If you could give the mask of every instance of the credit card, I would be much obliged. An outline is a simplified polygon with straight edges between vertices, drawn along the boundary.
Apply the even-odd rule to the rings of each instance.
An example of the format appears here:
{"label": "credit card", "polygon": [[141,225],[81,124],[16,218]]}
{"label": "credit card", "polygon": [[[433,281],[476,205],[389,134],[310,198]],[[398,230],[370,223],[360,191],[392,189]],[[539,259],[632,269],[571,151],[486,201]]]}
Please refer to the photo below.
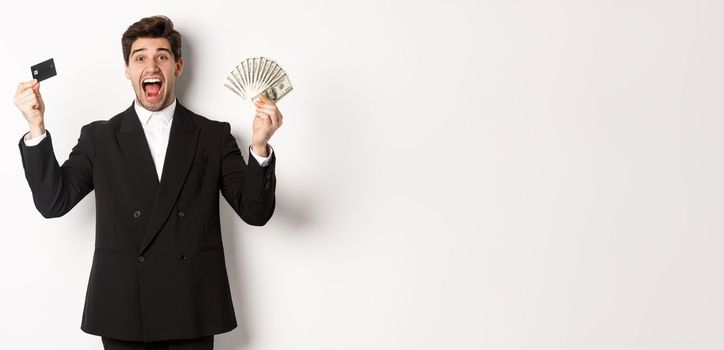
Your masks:
{"label": "credit card", "polygon": [[45,61],[38,64],[32,66],[31,70],[33,78],[38,80],[39,82],[45,80],[49,78],[57,75],[55,64],[53,58]]}

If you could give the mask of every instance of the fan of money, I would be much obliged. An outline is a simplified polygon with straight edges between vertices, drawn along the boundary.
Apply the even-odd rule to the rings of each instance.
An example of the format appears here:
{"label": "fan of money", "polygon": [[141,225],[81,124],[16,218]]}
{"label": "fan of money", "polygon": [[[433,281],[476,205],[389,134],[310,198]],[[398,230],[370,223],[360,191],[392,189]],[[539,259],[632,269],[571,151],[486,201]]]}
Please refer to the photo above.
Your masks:
{"label": "fan of money", "polygon": [[233,92],[246,100],[255,101],[262,93],[275,102],[279,100],[290,91],[292,90],[292,86],[286,73],[276,61],[263,57],[255,57],[244,60],[232,70],[224,85]]}

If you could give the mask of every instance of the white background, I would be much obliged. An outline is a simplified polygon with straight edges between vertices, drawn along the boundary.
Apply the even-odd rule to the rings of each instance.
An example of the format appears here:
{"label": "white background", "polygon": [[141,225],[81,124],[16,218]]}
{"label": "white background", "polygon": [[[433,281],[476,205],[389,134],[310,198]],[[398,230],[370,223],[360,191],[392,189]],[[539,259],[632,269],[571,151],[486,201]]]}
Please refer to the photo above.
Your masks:
{"label": "white background", "polygon": [[724,92],[724,4],[713,0],[483,1],[234,1],[160,2],[131,0],[122,2],[33,1],[5,3],[0,14],[0,128],[2,248],[0,256],[0,341],[6,349],[101,349],[100,339],[79,330],[94,241],[95,212],[92,193],[64,218],[45,220],[36,211],[23,173],[17,143],[28,126],[11,102],[18,82],[30,79],[29,65],[54,57],[59,75],[40,85],[47,105],[46,127],[53,132],[56,155],[63,162],[77,140],[82,124],[111,117],[131,105],[133,90],[124,75],[120,39],[127,26],[146,15],[167,14],[183,34],[186,70],[177,93],[181,102],[197,113],[231,123],[241,148],[248,146],[253,109],[222,86],[229,71],[244,58],[262,55],[277,59],[289,74],[295,89],[278,103],[286,123],[271,140],[278,156],[277,212],[267,226],[256,229],[245,224],[222,202],[222,226],[239,329],[216,337],[216,349],[381,350],[420,349],[724,349],[723,221],[724,191],[722,96]]}

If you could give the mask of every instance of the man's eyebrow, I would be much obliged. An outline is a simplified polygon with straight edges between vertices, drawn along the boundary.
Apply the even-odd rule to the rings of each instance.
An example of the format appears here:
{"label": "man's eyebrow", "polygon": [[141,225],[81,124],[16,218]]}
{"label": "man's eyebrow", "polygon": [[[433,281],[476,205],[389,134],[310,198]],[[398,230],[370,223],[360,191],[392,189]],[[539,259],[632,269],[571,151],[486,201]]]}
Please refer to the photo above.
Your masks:
{"label": "man's eyebrow", "polygon": [[[144,47],[145,48],[140,48],[135,50],[131,52],[131,56],[132,56],[136,53],[141,51],[145,51],[148,49]],[[165,48],[158,48],[157,51],[164,51],[170,54],[171,54],[171,51],[169,49]]]}

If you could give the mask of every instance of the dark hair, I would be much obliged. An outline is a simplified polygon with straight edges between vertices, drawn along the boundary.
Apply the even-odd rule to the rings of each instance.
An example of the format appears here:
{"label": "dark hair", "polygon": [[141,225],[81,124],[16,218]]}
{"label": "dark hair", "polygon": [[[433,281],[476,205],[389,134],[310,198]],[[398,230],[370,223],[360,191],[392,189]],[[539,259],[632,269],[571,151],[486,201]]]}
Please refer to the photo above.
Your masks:
{"label": "dark hair", "polygon": [[127,66],[129,63],[131,46],[136,39],[141,38],[166,38],[169,42],[176,62],[182,57],[181,48],[181,36],[179,32],[173,29],[173,23],[167,16],[153,16],[144,18],[133,24],[125,31],[122,37],[122,47],[125,63]]}

